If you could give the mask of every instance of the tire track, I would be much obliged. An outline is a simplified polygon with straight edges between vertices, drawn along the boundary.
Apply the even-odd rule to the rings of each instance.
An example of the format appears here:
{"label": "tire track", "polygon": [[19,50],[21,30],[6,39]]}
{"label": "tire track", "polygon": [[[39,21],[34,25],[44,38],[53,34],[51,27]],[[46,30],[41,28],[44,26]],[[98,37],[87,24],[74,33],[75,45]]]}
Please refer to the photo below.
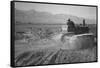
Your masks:
{"label": "tire track", "polygon": [[52,55],[53,52],[51,52],[45,55],[38,61],[36,61],[38,62],[33,65],[39,65],[43,64],[44,61],[51,55]]}
{"label": "tire track", "polygon": [[[51,55],[47,58],[46,59],[43,64],[49,64],[52,59],[59,51],[60,50],[56,50],[56,51],[51,54],[53,55]],[[56,59],[56,58],[55,57],[55,59]]]}
{"label": "tire track", "polygon": [[60,51],[61,50],[58,50],[55,52],[54,53],[50,59],[48,63],[49,64],[56,64],[55,60],[56,60],[58,55]]}
{"label": "tire track", "polygon": [[60,50],[57,57],[55,61],[57,63],[59,63],[63,52],[60,48]]}

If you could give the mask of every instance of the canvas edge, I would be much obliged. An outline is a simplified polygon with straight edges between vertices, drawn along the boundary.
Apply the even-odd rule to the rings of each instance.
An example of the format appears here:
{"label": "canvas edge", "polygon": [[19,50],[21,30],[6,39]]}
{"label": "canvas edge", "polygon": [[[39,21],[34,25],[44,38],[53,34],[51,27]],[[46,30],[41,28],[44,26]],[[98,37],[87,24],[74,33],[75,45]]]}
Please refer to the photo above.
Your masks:
{"label": "canvas edge", "polygon": [[15,6],[14,1],[11,1],[10,4],[10,11],[11,21],[10,19],[11,23],[10,26],[11,26],[10,30],[11,30],[10,34],[11,33],[10,35],[11,39],[10,37],[11,41],[10,39],[11,44],[10,42],[11,45],[10,50],[10,56],[11,54],[10,61],[10,65],[11,67],[15,67],[14,58],[15,49],[13,48],[15,48],[14,45],[14,41],[15,37],[14,39],[15,27],[15,22],[14,24],[15,20],[14,15],[15,17],[14,12],[15,12],[14,8]]}

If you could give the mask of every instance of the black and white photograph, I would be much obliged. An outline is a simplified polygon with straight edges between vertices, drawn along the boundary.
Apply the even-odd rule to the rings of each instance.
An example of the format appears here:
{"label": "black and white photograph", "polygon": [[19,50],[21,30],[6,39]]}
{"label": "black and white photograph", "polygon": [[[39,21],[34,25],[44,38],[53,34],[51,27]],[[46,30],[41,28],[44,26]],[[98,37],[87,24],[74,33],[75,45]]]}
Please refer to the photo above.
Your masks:
{"label": "black and white photograph", "polygon": [[17,67],[33,66],[52,65],[66,64],[81,63],[97,62],[97,44],[98,42],[97,37],[98,39],[97,32],[97,24],[98,26],[97,19],[97,6],[87,5],[83,5],[67,4],[53,3],[35,2],[27,2],[13,1],[12,3],[14,4],[12,9],[14,10],[12,19],[14,19],[11,24],[12,24],[13,28],[12,27],[13,33],[12,31],[14,38],[13,36],[12,43],[15,45],[11,45],[12,52],[10,53],[14,53],[11,55],[15,58],[12,61],[14,62],[14,66]]}

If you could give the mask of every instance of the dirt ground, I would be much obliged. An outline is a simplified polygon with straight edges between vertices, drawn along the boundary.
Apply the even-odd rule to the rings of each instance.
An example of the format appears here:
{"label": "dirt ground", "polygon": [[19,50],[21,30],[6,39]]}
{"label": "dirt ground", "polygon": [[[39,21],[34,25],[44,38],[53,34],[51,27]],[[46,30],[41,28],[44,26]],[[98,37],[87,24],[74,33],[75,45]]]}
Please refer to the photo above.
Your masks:
{"label": "dirt ground", "polygon": [[16,66],[24,66],[37,65],[41,65],[52,64],[56,64],[69,63],[84,62],[88,62],[97,61],[97,57],[96,48],[97,50],[96,46],[90,48],[84,49],[69,50],[65,48],[67,44],[63,46],[63,44],[59,39],[61,35],[56,35],[54,39],[51,40],[45,39],[38,41],[31,41],[31,43],[20,40],[15,41],[15,62]]}

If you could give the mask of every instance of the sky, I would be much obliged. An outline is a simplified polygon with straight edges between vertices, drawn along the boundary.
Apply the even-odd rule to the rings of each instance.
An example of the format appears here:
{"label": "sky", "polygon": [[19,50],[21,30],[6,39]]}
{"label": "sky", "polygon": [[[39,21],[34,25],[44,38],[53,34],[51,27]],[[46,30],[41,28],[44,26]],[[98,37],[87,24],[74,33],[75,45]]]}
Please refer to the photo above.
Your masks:
{"label": "sky", "polygon": [[27,3],[23,2],[25,3],[21,2],[16,2],[15,4],[15,8],[19,10],[26,10],[24,11],[34,10],[42,12],[48,12],[54,14],[63,14],[74,15],[74,16],[86,18],[91,19],[96,19],[96,7],[82,6],[77,6],[73,5],[75,6],[71,5],[63,5],[51,4],[47,4],[33,3]]}

